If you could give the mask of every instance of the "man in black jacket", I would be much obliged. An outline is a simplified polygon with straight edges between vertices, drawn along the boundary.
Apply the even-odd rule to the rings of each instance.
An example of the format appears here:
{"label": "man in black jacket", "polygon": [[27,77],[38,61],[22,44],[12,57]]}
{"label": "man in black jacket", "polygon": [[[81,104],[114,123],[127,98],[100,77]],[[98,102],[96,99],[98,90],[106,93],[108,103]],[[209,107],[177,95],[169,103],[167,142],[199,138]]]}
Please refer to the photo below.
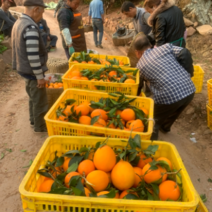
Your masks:
{"label": "man in black jacket", "polygon": [[[48,52],[51,50],[54,50],[55,49],[58,38],[57,36],[53,35],[50,34],[50,30],[47,24],[46,20],[42,19],[41,20],[38,24],[43,40]],[[47,46],[47,43],[49,40],[50,42],[49,46]]]}

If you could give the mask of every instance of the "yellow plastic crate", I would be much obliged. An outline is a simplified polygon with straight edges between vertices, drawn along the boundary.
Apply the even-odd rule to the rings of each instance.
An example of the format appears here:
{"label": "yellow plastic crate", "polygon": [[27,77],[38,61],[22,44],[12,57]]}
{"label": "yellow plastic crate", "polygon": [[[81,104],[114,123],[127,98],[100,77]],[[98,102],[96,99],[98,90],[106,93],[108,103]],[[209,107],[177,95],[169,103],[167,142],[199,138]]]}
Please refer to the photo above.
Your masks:
{"label": "yellow plastic crate", "polygon": [[208,126],[212,131],[212,107],[208,105],[207,106],[207,122]]}
{"label": "yellow plastic crate", "polygon": [[[45,116],[45,119],[48,131],[49,136],[55,135],[78,136],[88,136],[90,133],[99,135],[100,134],[106,137],[111,136],[111,137],[120,138],[129,137],[130,131],[119,130],[107,128],[97,127],[67,122],[63,122],[56,120],[56,110],[60,107],[64,107],[64,103],[66,99],[76,99],[76,104],[80,104],[86,101],[93,101],[97,102],[102,98],[107,98],[118,99],[115,97],[109,96],[108,94],[99,92],[95,92],[83,90],[71,89],[66,89],[63,93]],[[138,108],[145,107],[149,112],[149,117],[148,128],[147,132],[138,133],[133,131],[132,136],[139,134],[142,139],[150,140],[153,130],[153,111],[154,103],[152,99],[148,98],[132,96],[127,96],[131,99],[138,98],[130,104]]]}
{"label": "yellow plastic crate", "polygon": [[209,106],[212,106],[212,79],[208,80],[207,82],[208,96]]}
{"label": "yellow plastic crate", "polygon": [[200,197],[199,199],[199,203],[195,212],[210,212],[208,210],[201,199]]}
{"label": "yellow plastic crate", "polygon": [[[115,59],[114,58],[119,61],[122,61],[123,62],[125,66],[131,66],[130,61],[130,59],[128,57],[124,56],[107,55],[94,54],[90,54],[88,55],[92,58],[95,58],[100,60],[101,59],[106,59],[106,57],[111,60]],[[78,52],[74,52],[76,53],[72,54],[71,58],[69,60],[69,66],[70,68],[73,64],[77,64],[75,63],[73,63],[74,57],[76,57],[80,55],[80,53]]]}
{"label": "yellow plastic crate", "polygon": [[[102,65],[96,65],[78,64],[74,64],[76,65],[72,65],[62,78],[64,85],[64,89],[73,88],[91,90],[95,90],[101,92],[105,92],[109,93],[114,92],[121,92],[125,94],[126,95],[137,95],[137,92],[140,80],[139,75],[139,71],[137,72],[136,79],[136,83],[134,84],[129,84],[110,82],[88,81],[82,80],[74,80],[70,79],[71,74],[74,70],[78,70],[81,71],[85,69],[88,69],[94,71],[92,72],[97,72],[100,68],[104,68],[106,66]],[[134,71],[137,69],[128,67],[121,66],[122,70],[125,71],[131,70]],[[97,86],[101,86],[101,90],[97,90],[99,89],[95,87]],[[132,75],[132,73],[128,73],[128,75]]]}
{"label": "yellow plastic crate", "polygon": [[204,72],[202,68],[200,68],[202,67],[198,65],[194,65],[194,77],[193,75],[192,80],[194,84],[196,89],[196,93],[201,93],[202,91],[203,82],[204,76]]}
{"label": "yellow plastic crate", "polygon": [[[182,177],[183,189],[182,202],[158,201],[131,200],[117,199],[97,198],[74,196],[59,195],[53,194],[38,193],[37,189],[44,180],[45,179],[36,172],[41,168],[44,167],[48,160],[53,161],[55,151],[57,151],[59,156],[70,150],[80,149],[82,147],[94,147],[97,142],[106,140],[103,138],[79,137],[54,136],[47,138],[47,139],[40,150],[22,182],[19,188],[23,204],[24,212],[48,212],[52,211],[69,212],[140,212],[195,212],[199,202],[199,197],[196,192],[184,165],[177,150],[173,144],[167,142],[157,141],[153,143],[159,145],[159,149],[156,153],[155,158],[162,156],[170,159],[175,169],[182,169],[181,173]],[[109,139],[107,144],[113,148],[125,149],[126,143],[119,140],[121,139]],[[151,143],[151,141],[142,141],[141,144],[142,148],[146,149]],[[199,212],[204,212],[200,210]]]}

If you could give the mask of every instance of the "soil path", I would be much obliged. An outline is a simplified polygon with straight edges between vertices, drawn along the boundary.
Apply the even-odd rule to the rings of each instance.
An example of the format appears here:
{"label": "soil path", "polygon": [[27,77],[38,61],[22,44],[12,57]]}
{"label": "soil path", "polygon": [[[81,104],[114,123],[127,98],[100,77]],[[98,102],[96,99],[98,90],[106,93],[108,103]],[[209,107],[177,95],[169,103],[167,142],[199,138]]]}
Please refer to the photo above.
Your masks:
{"label": "soil path", "polygon": [[[1,193],[0,198],[1,212],[22,212],[22,205],[18,188],[28,168],[27,167],[35,157],[43,143],[47,137],[47,134],[43,133],[34,133],[29,124],[28,105],[28,97],[25,91],[24,81],[15,73],[11,71],[6,73],[0,80],[0,92],[1,100],[0,119],[4,121],[0,121],[0,157],[5,157],[0,160],[0,189]],[[210,191],[212,184],[206,181],[210,178],[212,178],[211,151],[206,141],[202,143],[193,144],[189,139],[189,135],[191,132],[181,134],[178,127],[178,123],[176,123],[173,128],[172,132],[166,135],[161,134],[159,139],[171,142],[175,144],[191,177],[193,183],[195,187],[200,194],[206,194],[208,200],[206,204],[210,212],[212,212],[212,191]],[[44,18],[46,19],[52,34],[57,35],[59,39],[56,51],[49,54],[49,57],[66,58],[61,44],[60,35],[56,19],[53,18],[53,11],[45,11]],[[97,50],[100,54],[123,55],[123,52],[119,49],[114,47],[111,42],[111,40],[106,34],[107,40],[104,39],[103,43],[104,49],[97,49],[94,45],[92,33],[86,33],[87,48]],[[20,12],[23,8],[18,8]]]}

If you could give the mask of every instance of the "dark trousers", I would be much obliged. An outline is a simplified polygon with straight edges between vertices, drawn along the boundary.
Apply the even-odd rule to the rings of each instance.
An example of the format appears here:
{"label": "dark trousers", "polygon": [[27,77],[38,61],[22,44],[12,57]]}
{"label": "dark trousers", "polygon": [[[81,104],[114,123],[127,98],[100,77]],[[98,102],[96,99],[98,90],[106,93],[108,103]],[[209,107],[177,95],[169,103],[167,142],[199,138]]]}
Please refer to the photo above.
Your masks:
{"label": "dark trousers", "polygon": [[154,131],[152,135],[151,140],[158,140],[158,134],[160,129],[166,132],[169,132],[171,129],[171,127],[176,120],[183,111],[190,103],[194,97],[194,93],[187,97],[175,103],[169,105],[159,104],[155,104],[154,107],[154,116],[155,122]]}
{"label": "dark trousers", "polygon": [[[58,39],[58,37],[53,35],[49,35],[50,37],[50,47],[55,47]],[[42,36],[45,46],[47,46],[48,38],[47,40],[48,35],[46,33],[42,35]]]}
{"label": "dark trousers", "polygon": [[[96,46],[100,45],[102,44],[103,32],[104,28],[103,30],[103,23],[102,19],[92,19],[93,29],[94,41]],[[97,31],[99,31],[99,40],[97,37]]]}
{"label": "dark trousers", "polygon": [[64,48],[65,53],[68,60],[70,59],[69,48]]}
{"label": "dark trousers", "polygon": [[37,85],[37,80],[31,80],[25,79],[26,89],[26,91],[29,97],[29,108],[30,122],[33,122],[34,124],[34,130],[40,131],[41,130],[45,128],[46,128],[44,117],[48,110],[48,102],[47,97],[46,88],[38,88]]}

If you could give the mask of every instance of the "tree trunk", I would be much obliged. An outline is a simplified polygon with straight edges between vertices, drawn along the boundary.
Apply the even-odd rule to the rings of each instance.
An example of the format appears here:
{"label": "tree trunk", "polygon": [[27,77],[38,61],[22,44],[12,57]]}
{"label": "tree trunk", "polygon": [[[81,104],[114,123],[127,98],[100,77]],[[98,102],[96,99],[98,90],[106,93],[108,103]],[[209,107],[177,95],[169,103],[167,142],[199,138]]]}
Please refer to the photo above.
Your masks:
{"label": "tree trunk", "polygon": [[201,24],[210,24],[212,21],[212,12],[211,10],[212,0],[178,0],[177,4],[178,4],[179,7],[181,7],[183,12],[186,17],[190,19],[194,22],[196,21]]}

